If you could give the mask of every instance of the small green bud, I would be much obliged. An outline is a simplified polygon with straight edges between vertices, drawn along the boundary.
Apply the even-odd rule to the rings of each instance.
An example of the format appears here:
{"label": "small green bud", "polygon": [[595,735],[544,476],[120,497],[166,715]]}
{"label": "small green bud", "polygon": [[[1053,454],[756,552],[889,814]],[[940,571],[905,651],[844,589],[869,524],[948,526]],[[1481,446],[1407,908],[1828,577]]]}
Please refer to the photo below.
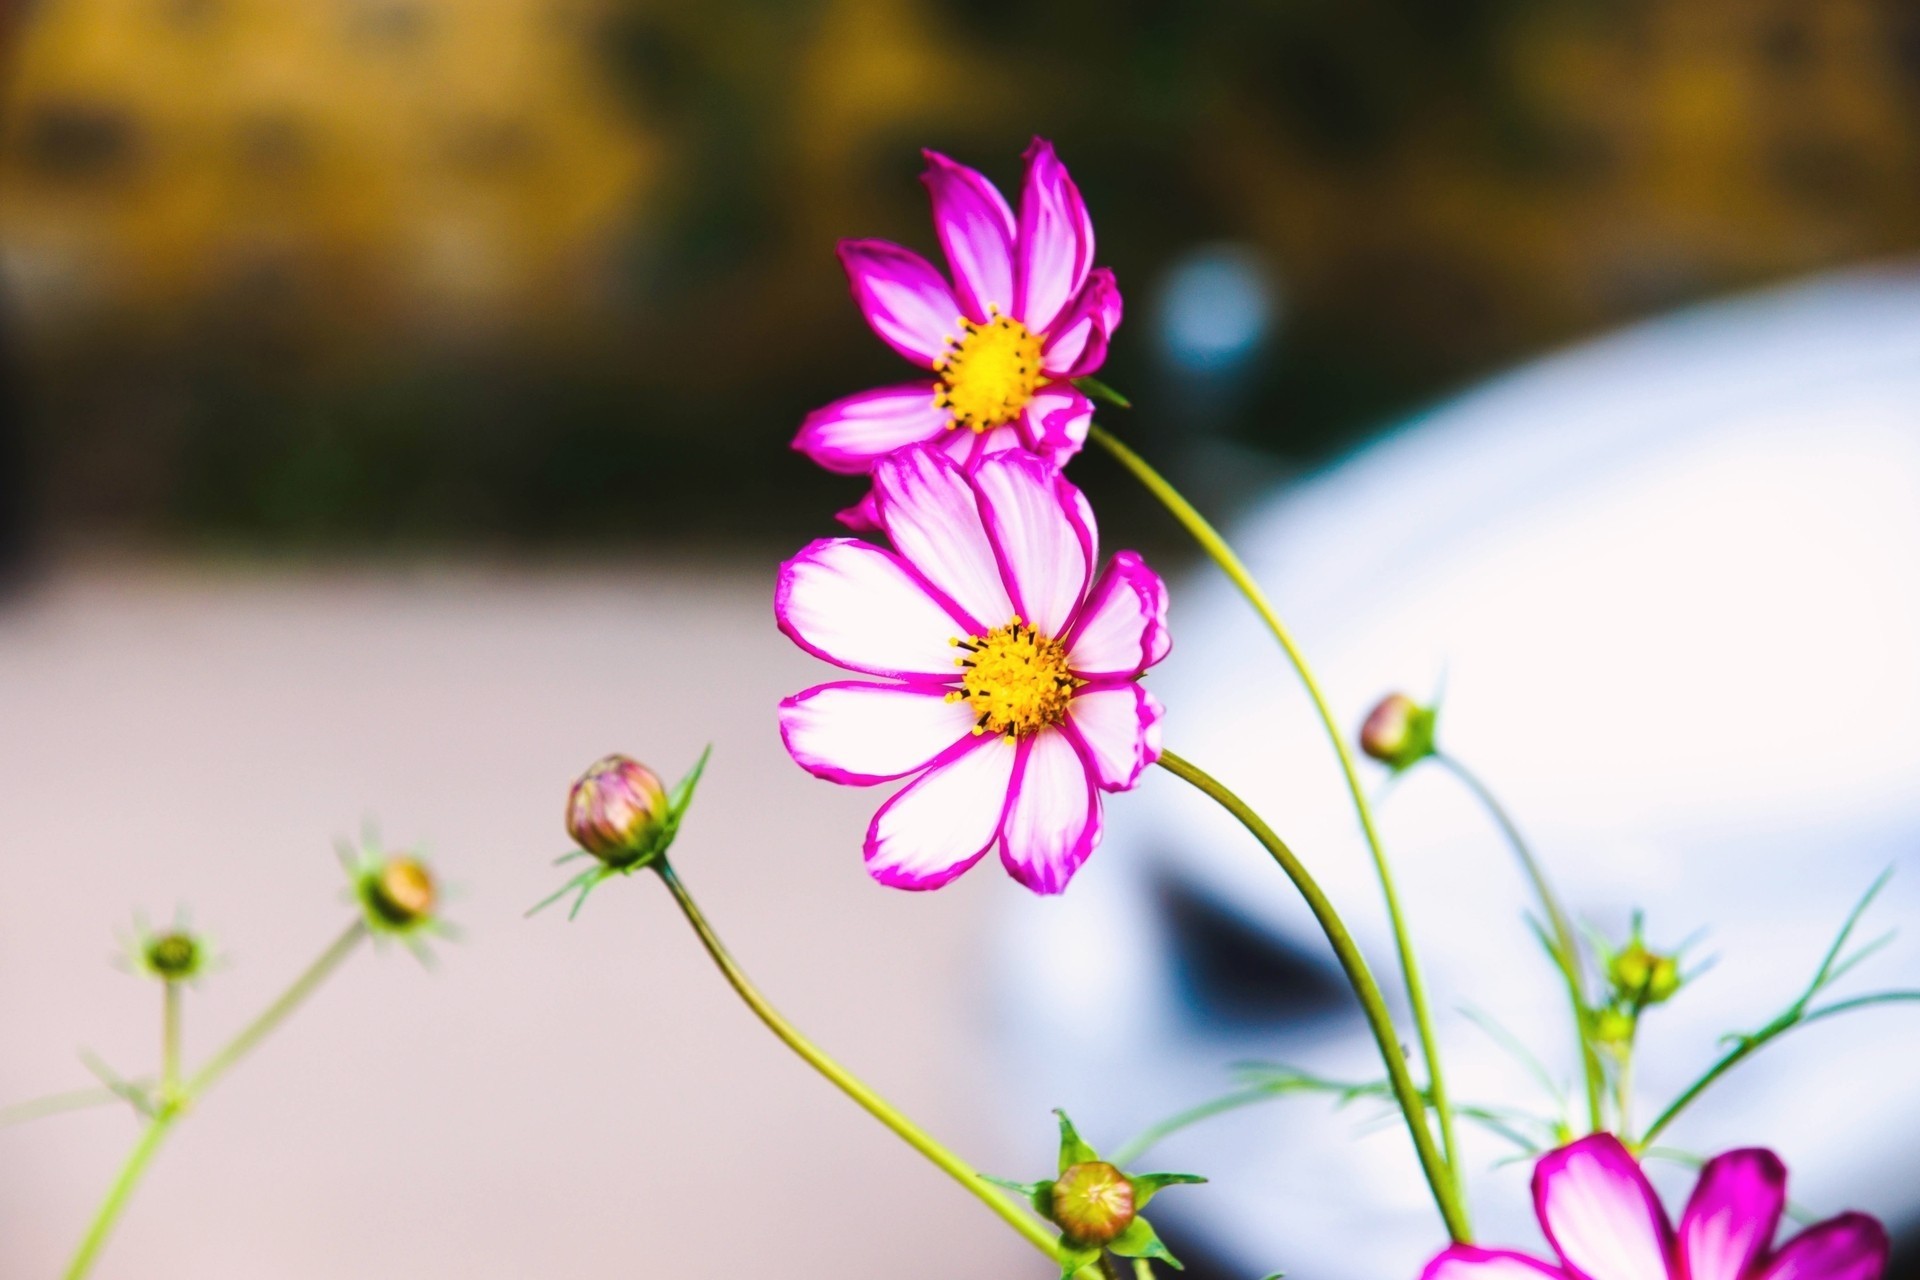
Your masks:
{"label": "small green bud", "polygon": [[431,918],[438,899],[437,886],[430,872],[420,860],[406,855],[394,855],[369,872],[363,881],[363,899],[368,909],[390,928],[401,930],[413,928]]}
{"label": "small green bud", "polygon": [[1617,998],[1640,1008],[1663,1003],[1677,993],[1683,982],[1677,958],[1652,951],[1636,938],[1613,955],[1608,965],[1608,977]]}
{"label": "small green bud", "polygon": [[569,836],[583,849],[608,867],[624,867],[636,863],[653,851],[670,813],[667,791],[655,772],[628,757],[615,754],[596,762],[573,784],[567,804],[566,825]]}
{"label": "small green bud", "polygon": [[1631,1012],[1614,1008],[1604,1008],[1595,1015],[1594,1032],[1596,1043],[1617,1055],[1623,1054],[1631,1048],[1638,1020]]}
{"label": "small green bud", "polygon": [[1070,1165],[1051,1185],[1049,1218],[1061,1228],[1065,1242],[1078,1247],[1094,1247],[1107,1245],[1130,1226],[1137,1215],[1133,1183],[1111,1163],[1096,1160]]}
{"label": "small green bud", "polygon": [[145,942],[144,953],[147,966],[157,975],[169,980],[181,980],[191,978],[199,972],[203,962],[202,948],[198,940],[187,932],[169,932],[153,936]]}
{"label": "small green bud", "polygon": [[1366,717],[1359,735],[1360,746],[1365,754],[1399,772],[1434,754],[1436,710],[1421,706],[1404,693],[1393,693],[1382,699]]}

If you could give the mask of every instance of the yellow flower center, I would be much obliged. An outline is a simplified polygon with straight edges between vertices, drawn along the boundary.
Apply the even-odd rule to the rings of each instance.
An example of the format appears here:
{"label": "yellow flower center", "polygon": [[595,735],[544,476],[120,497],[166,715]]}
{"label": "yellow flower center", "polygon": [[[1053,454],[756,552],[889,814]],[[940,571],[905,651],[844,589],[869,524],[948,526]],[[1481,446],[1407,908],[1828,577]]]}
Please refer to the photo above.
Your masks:
{"label": "yellow flower center", "polygon": [[966,671],[960,688],[945,695],[949,702],[967,702],[977,714],[974,734],[995,733],[1018,738],[1064,721],[1073,692],[1085,682],[1070,674],[1065,647],[1056,639],[1040,634],[1016,616],[1010,623],[964,640],[956,638],[950,642],[970,654],[956,661]]}
{"label": "yellow flower center", "polygon": [[951,428],[966,426],[979,433],[1015,420],[1045,380],[1041,368],[1042,341],[1017,320],[998,315],[984,324],[961,317],[962,336],[950,341],[948,350],[934,366],[940,377],[935,403],[952,414]]}

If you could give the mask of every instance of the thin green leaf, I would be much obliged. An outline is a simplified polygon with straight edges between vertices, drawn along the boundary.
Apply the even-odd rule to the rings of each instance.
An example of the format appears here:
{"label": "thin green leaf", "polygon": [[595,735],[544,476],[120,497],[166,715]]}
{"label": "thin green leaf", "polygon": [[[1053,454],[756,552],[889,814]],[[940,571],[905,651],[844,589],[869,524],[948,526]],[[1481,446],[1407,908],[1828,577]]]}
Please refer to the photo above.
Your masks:
{"label": "thin green leaf", "polygon": [[1461,1006],[1459,1012],[1525,1068],[1529,1073],[1553,1099],[1559,1112],[1565,1114],[1569,1098],[1564,1087],[1555,1082],[1542,1061],[1516,1036],[1491,1016],[1471,1006]]}
{"label": "thin green leaf", "polygon": [[595,867],[578,875],[524,913],[523,918],[530,918],[561,899],[569,893],[590,881],[600,873],[601,868]]}
{"label": "thin green leaf", "polygon": [[1848,957],[1844,950],[1864,912],[1884,888],[1892,874],[1892,867],[1881,873],[1849,913],[1809,984],[1783,1012],[1757,1031],[1724,1037],[1722,1043],[1730,1046],[1702,1075],[1686,1086],[1649,1126],[1640,1141],[1649,1143],[1666,1129],[1683,1111],[1740,1062],[1795,1027],[1874,1005],[1920,1001],[1920,991],[1889,991],[1840,1001],[1813,1011],[1809,1005],[1824,990],[1886,944],[1885,938],[1875,940]]}

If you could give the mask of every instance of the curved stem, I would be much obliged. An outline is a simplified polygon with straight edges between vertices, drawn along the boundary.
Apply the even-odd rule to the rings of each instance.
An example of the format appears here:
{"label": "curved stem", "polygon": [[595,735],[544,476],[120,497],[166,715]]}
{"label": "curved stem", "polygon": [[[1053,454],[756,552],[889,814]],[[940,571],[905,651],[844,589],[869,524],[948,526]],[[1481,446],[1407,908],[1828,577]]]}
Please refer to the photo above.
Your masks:
{"label": "curved stem", "polygon": [[1392,1092],[1402,1111],[1420,1163],[1446,1227],[1456,1242],[1471,1242],[1470,1229],[1458,1189],[1425,1121],[1426,1101],[1409,1074],[1400,1043],[1380,989],[1357,946],[1329,899],[1294,853],[1244,801],[1210,775],[1172,752],[1163,751],[1158,763],[1211,798],[1236,818],[1265,848],[1297,888],[1327,938],[1359,1002],[1382,1057]]}
{"label": "curved stem", "polygon": [[[1059,1253],[1054,1232],[981,1177],[979,1173],[816,1046],[770,1004],[735,961],[669,863],[663,859],[654,867],[720,972],[747,1006],[778,1039],[882,1124],[952,1178],[1043,1253],[1058,1261]],[[1082,1273],[1097,1275],[1097,1268],[1089,1268]]]}
{"label": "curved stem", "polygon": [[1345,735],[1300,648],[1249,571],[1213,526],[1158,472],[1104,428],[1094,424],[1089,436],[1129,470],[1165,507],[1221,569],[1265,623],[1291,663],[1311,699],[1333,747],[1359,819],[1381,888],[1394,938],[1400,968],[1427,1071],[1429,1086],[1445,1152],[1448,1178],[1454,1183],[1458,1199],[1464,1204],[1464,1181],[1459,1171],[1453,1116],[1425,987],[1374,817]]}
{"label": "curved stem", "polygon": [[1555,959],[1567,987],[1582,1063],[1591,1132],[1604,1128],[1603,1104],[1604,1073],[1589,1033],[1591,1016],[1579,965],[1579,956],[1571,922],[1541,865],[1509,814],[1481,779],[1453,756],[1436,750],[1432,758],[1459,780],[1488,812],[1519,859],[1552,931]]}
{"label": "curved stem", "polygon": [[180,1114],[178,1107],[168,1106],[147,1123],[139,1141],[129,1156],[90,1225],[64,1275],[67,1280],[79,1280],[88,1273],[139,1179]]}
{"label": "curved stem", "polygon": [[190,1098],[201,1094],[269,1034],[313,992],[367,935],[367,927],[363,919],[356,919],[288,989],[184,1084],[183,1093]]}

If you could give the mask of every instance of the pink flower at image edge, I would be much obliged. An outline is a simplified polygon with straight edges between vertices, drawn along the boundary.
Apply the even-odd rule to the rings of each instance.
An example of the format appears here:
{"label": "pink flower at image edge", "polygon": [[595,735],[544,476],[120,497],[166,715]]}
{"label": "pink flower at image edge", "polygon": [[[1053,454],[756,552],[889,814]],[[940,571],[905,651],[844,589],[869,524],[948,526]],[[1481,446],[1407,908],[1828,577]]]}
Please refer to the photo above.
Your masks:
{"label": "pink flower at image edge", "polygon": [[1093,268],[1094,232],[1082,196],[1050,144],[1037,138],[1025,155],[1025,176],[1018,217],[995,186],[978,172],[930,151],[923,180],[930,191],[935,227],[953,276],[951,282],[920,255],[892,243],[870,240],[843,241],[838,250],[856,302],[878,336],[931,377],[852,395],[808,415],[793,446],[829,470],[859,475],[892,451],[917,443],[935,443],[969,468],[994,453],[1020,447],[1059,464],[1078,451],[1085,441],[1094,406],[1069,381],[1099,369],[1123,308],[1111,271]]}
{"label": "pink flower at image edge", "polygon": [[909,779],[873,816],[864,843],[868,871],[881,883],[909,889],[934,889],[963,873],[997,844],[1006,870],[1035,893],[1059,893],[1101,839],[1102,793],[1128,790],[1159,756],[1160,706],[1138,679],[1169,652],[1164,584],[1135,553],[1118,552],[1096,581],[1097,533],[1084,496],[1045,461],[1019,450],[985,458],[971,475],[938,449],[915,446],[883,460],[874,470],[876,515],[894,550],[847,537],[814,542],[781,567],[775,605],[780,630],[817,657],[872,678],[820,684],[781,702],[782,739],[796,761],[818,777],[858,787]]}
{"label": "pink flower at image edge", "polygon": [[1557,1265],[1511,1251],[1453,1245],[1425,1268],[1421,1280],[1758,1280],[1879,1280],[1886,1266],[1889,1244],[1884,1228],[1869,1216],[1848,1212],[1813,1225],[1776,1248],[1772,1244],[1786,1205],[1786,1169],[1772,1152],[1755,1148],[1727,1152],[1704,1165],[1676,1232],[1637,1162],[1614,1136],[1598,1133],[1544,1156],[1535,1168],[1533,1191],[1539,1221],[1558,1258]]}

